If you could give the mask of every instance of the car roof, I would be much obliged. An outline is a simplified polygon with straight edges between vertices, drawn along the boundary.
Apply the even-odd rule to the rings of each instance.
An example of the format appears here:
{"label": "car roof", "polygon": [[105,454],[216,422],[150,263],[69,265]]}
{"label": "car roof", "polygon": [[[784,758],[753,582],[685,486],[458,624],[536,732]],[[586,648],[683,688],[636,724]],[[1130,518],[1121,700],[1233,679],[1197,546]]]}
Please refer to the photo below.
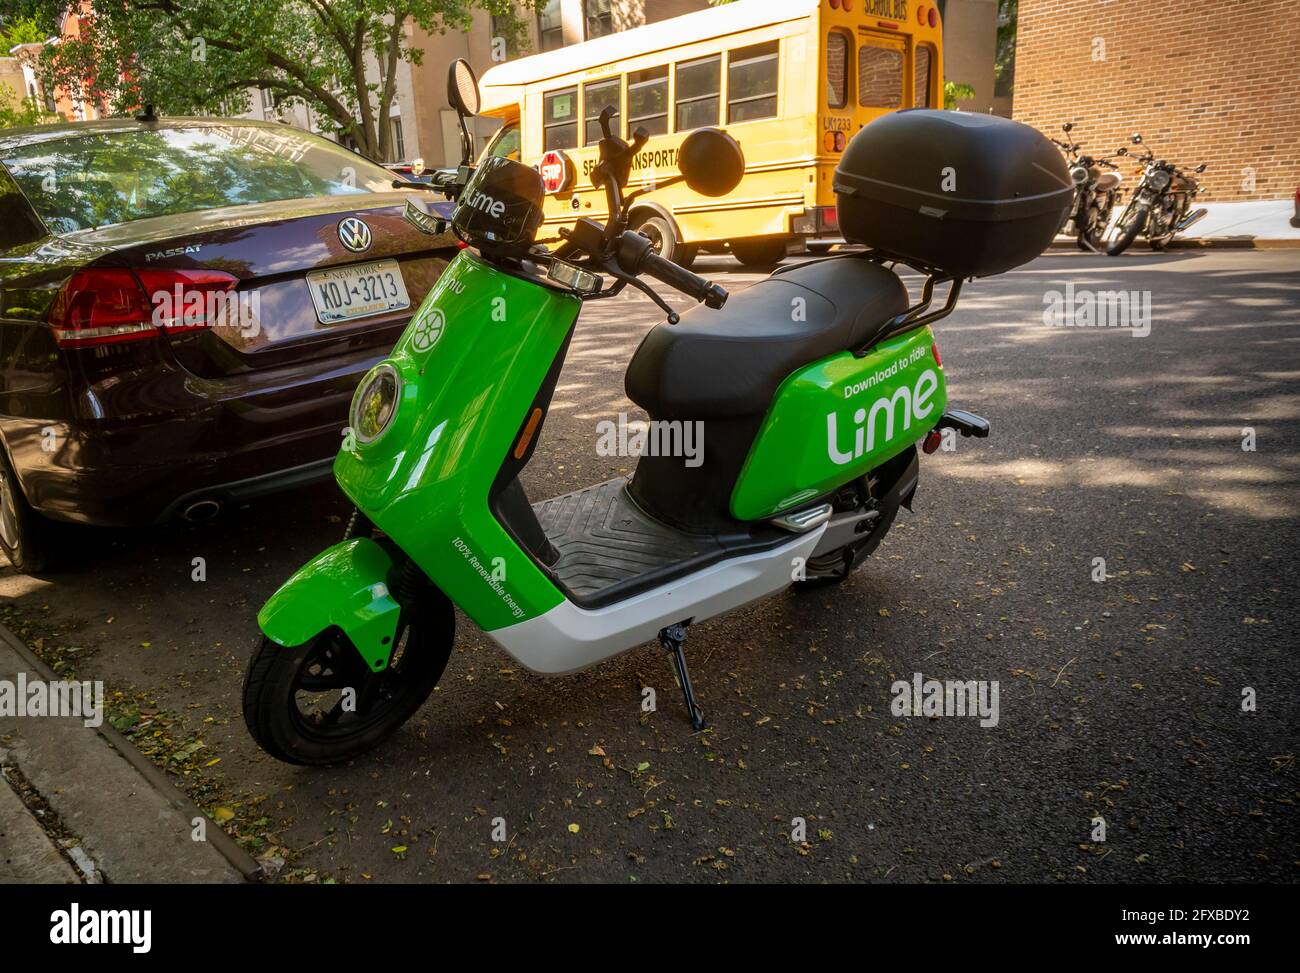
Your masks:
{"label": "car roof", "polygon": [[233,126],[292,131],[296,134],[313,134],[281,123],[243,118],[231,118],[215,116],[171,116],[147,122],[131,118],[114,118],[89,121],[76,121],[12,128],[0,130],[0,152],[17,147],[101,133],[143,131],[200,126]]}

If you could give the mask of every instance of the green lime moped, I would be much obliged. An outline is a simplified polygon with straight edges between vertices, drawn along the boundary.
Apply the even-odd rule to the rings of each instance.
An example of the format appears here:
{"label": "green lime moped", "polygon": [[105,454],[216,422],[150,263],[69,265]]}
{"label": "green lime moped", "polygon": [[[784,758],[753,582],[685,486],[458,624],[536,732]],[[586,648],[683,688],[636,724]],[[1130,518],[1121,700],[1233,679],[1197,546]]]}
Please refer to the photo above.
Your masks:
{"label": "green lime moped", "polygon": [[[730,300],[723,288],[658,256],[649,238],[628,230],[628,211],[640,192],[623,193],[646,134],[620,139],[606,110],[593,181],[607,196],[606,220],[580,219],[554,251],[535,244],[543,190],[539,171],[503,157],[469,161],[438,184],[456,200],[450,223],[464,244],[391,352],[360,382],[334,472],[355,508],[344,539],[315,556],[270,597],[257,616],[263,636],[248,668],[242,701],[247,726],[264,751],[289,763],[326,764],[348,759],[380,743],[421,707],[444,672],[453,644],[456,606],[527,670],[546,675],[569,674],[651,641],[668,650],[693,726],[705,726],[682,651],[688,626],[784,590],[842,580],[875,549],[917,487],[918,443],[933,451],[942,429],[986,437],[987,421],[948,409],[944,372],[929,324],[953,309],[962,282],[929,268],[919,304],[877,251],[839,255],[782,268]],[[644,292],[668,317],[646,335],[626,371],[627,396],[645,410],[662,448],[641,455],[635,473],[537,503],[529,500],[519,476],[535,451],[583,303],[610,298],[630,287]],[[680,141],[677,178],[705,197],[731,193],[745,169],[743,153],[731,135],[710,127]],[[477,85],[467,64],[453,64],[449,92],[463,122],[478,109]],[[680,319],[646,282],[649,277],[702,303]],[[671,447],[701,428],[702,463]],[[935,281],[950,283],[947,305],[928,311]]]}

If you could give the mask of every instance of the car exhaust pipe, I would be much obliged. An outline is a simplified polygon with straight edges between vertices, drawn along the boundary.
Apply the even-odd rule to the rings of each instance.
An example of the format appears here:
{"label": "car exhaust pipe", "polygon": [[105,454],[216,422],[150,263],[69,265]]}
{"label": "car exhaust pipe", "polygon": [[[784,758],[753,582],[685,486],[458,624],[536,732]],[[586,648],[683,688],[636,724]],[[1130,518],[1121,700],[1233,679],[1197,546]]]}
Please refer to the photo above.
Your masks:
{"label": "car exhaust pipe", "polygon": [[1209,211],[1205,208],[1198,208],[1187,215],[1176,227],[1176,232],[1182,232],[1206,216]]}
{"label": "car exhaust pipe", "polygon": [[208,498],[195,501],[184,508],[181,513],[182,520],[192,523],[197,523],[207,521],[216,517],[222,511],[222,504],[217,500]]}

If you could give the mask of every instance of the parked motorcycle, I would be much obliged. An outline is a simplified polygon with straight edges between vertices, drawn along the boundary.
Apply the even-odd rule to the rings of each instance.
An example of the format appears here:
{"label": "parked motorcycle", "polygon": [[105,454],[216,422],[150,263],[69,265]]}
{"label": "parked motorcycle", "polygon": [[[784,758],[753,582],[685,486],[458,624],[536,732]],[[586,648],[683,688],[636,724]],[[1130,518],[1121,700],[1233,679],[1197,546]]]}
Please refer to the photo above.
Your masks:
{"label": "parked motorcycle", "polygon": [[[1119,167],[1107,158],[1087,156],[1079,153],[1081,144],[1051,139],[1066,155],[1070,179],[1075,188],[1074,200],[1066,221],[1060,231],[1075,236],[1079,250],[1099,252],[1103,245],[1104,234],[1114,207],[1121,197],[1120,184],[1123,176],[1117,171]],[[1061,126],[1067,137],[1073,128],[1073,123],[1067,122]]]}
{"label": "parked motorcycle", "polygon": [[[1177,233],[1183,232],[1207,214],[1206,208],[1189,209],[1199,190],[1198,182],[1187,172],[1168,160],[1156,159],[1154,153],[1144,147],[1143,153],[1137,157],[1142,166],[1142,177],[1132,197],[1113,228],[1107,254],[1114,256],[1123,253],[1140,234],[1145,234],[1152,250],[1161,251],[1166,249]],[[1139,132],[1129,139],[1135,145],[1143,145],[1143,138]],[[1202,162],[1191,171],[1199,174],[1207,169]],[[1117,155],[1129,155],[1127,146],[1117,150]]]}
{"label": "parked motorcycle", "polygon": [[[694,728],[705,726],[682,650],[688,626],[797,585],[841,581],[876,547],[918,487],[918,444],[931,454],[945,435],[988,436],[987,420],[948,408],[944,373],[930,324],[953,311],[964,278],[996,273],[1031,260],[1046,247],[1068,204],[1064,164],[1048,142],[1027,126],[992,116],[921,110],[888,116],[859,133],[843,156],[835,181],[844,233],[871,248],[781,268],[730,301],[724,288],[656,255],[648,238],[627,228],[634,194],[622,193],[647,133],[639,128],[629,143],[613,133],[607,107],[592,182],[606,192],[608,221],[580,218],[554,253],[533,243],[543,213],[541,175],[527,165],[496,156],[471,167],[468,150],[454,182],[452,226],[466,246],[448,266],[391,354],[362,379],[334,474],[356,507],[343,540],[310,560],[268,600],[257,617],[264,635],[249,665],[242,697],[246,725],[263,750],[286,762],[321,765],[348,759],[380,743],[419,709],[440,679],[452,649],[456,605],[523,667],[546,676],[574,672],[655,639],[670,656]],[[662,450],[640,457],[635,472],[533,505],[519,477],[535,451],[579,313],[586,302],[614,297],[630,286],[648,296],[668,318],[649,332],[626,369],[626,390],[664,437],[697,419],[703,426],[702,464]],[[739,183],[746,163],[737,141],[708,127],[691,132],[678,147],[679,179],[701,195],[724,196]],[[951,158],[972,159],[962,197],[937,201],[928,181]],[[453,63],[450,93],[462,123],[478,109],[478,87],[467,63]],[[680,318],[645,280],[650,277],[704,304]],[[919,303],[889,266],[900,261],[927,275]],[[943,308],[929,310],[936,283],[950,286]]]}

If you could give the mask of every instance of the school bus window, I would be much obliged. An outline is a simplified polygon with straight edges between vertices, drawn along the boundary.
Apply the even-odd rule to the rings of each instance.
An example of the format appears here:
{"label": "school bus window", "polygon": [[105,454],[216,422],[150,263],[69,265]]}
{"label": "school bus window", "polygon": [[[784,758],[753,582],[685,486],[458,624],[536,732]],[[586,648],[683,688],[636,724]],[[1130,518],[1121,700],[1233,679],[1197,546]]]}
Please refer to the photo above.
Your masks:
{"label": "school bus window", "polygon": [[628,74],[628,137],[640,126],[651,136],[665,134],[668,130],[668,70],[666,66]]}
{"label": "school bus window", "polygon": [[859,49],[858,64],[858,74],[859,104],[864,107],[895,109],[902,107],[903,81],[903,55],[901,50],[875,46],[865,41]]}
{"label": "school bus window", "polygon": [[737,123],[756,119],[776,117],[779,58],[777,42],[770,42],[728,52],[728,124]]}
{"label": "school bus window", "polygon": [[612,107],[615,113],[611,123],[611,132],[617,133],[619,129],[621,82],[618,77],[601,81],[584,84],[583,89],[585,123],[585,145],[596,145],[602,136],[599,118],[601,112],[607,107]]}
{"label": "school bus window", "polygon": [[543,94],[543,111],[544,151],[577,147],[577,91],[576,86]]}
{"label": "school bus window", "polygon": [[720,54],[692,61],[680,63],[675,66],[676,86],[676,131],[684,131],[719,124],[720,66]]}
{"label": "school bus window", "polygon": [[918,45],[914,52],[915,64],[914,107],[927,107],[929,102],[932,55],[930,45]]}
{"label": "school bus window", "polygon": [[841,109],[846,108],[848,101],[848,82],[850,50],[851,41],[848,35],[840,31],[828,32],[826,49],[827,71],[827,91],[826,96],[828,108]]}
{"label": "school bus window", "polygon": [[484,152],[484,157],[503,157],[515,161],[519,161],[520,140],[520,127],[518,122],[506,124],[491,140]]}

